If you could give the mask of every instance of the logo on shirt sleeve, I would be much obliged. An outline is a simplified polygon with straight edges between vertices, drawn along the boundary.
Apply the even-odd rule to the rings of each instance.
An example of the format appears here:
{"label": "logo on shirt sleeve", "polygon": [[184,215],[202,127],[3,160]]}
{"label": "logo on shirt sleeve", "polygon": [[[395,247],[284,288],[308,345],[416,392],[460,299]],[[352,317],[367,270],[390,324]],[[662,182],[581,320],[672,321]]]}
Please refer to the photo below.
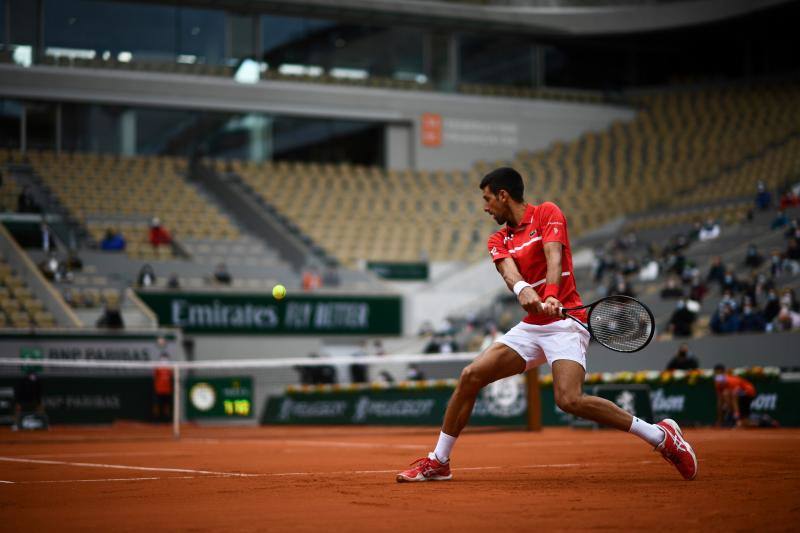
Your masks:
{"label": "logo on shirt sleeve", "polygon": [[490,249],[490,254],[493,256],[497,255],[497,249],[496,247],[492,247],[491,251]]}

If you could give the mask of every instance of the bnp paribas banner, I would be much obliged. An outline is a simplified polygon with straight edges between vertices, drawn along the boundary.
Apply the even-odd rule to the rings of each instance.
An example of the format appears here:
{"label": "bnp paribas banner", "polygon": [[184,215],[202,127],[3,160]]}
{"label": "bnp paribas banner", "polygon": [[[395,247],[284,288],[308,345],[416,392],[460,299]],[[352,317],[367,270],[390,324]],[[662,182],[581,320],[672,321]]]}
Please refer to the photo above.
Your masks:
{"label": "bnp paribas banner", "polygon": [[142,291],[137,294],[156,314],[160,325],[179,327],[188,333],[201,334],[320,335],[399,335],[402,330],[402,302],[399,296],[345,295],[290,295],[280,301],[267,294],[160,292]]}

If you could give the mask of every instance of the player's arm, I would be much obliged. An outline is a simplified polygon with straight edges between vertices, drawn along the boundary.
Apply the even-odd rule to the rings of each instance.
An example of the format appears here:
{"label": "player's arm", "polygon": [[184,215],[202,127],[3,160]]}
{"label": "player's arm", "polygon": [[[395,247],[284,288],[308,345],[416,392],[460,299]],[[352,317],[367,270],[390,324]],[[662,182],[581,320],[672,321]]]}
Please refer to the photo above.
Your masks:
{"label": "player's arm", "polygon": [[544,299],[543,312],[550,316],[559,316],[562,305],[557,296],[562,277],[562,243],[557,241],[545,242],[543,246],[547,265],[546,281]]}
{"label": "player's arm", "polygon": [[[510,257],[506,257],[495,261],[495,266],[509,289],[513,291],[516,284],[524,281],[514,261]],[[521,290],[517,296],[518,301],[523,309],[530,313],[540,313],[542,309],[540,298],[532,286],[527,286]]]}

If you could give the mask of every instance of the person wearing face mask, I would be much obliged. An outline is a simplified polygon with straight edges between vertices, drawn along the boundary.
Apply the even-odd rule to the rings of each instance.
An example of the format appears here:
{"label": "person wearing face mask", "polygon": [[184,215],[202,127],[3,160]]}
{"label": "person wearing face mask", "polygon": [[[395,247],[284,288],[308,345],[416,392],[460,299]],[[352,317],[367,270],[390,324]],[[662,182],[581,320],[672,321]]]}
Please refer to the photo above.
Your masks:
{"label": "person wearing face mask", "polygon": [[675,311],[673,313],[668,324],[668,328],[669,332],[676,337],[690,337],[692,334],[692,328],[697,315],[687,307],[685,299],[682,299],[677,302]]}
{"label": "person wearing face mask", "polygon": [[781,306],[787,308],[792,311],[800,311],[795,294],[794,289],[788,288],[784,289],[781,295],[780,302]]}
{"label": "person wearing face mask", "polygon": [[717,334],[726,334],[738,332],[740,327],[740,319],[739,315],[730,303],[725,302],[721,306],[714,314],[710,322],[710,327],[713,332]]}
{"label": "person wearing face mask", "polygon": [[766,322],[763,315],[759,310],[754,308],[752,304],[748,299],[743,306],[739,328],[739,332],[764,332],[765,330]]}
{"label": "person wearing face mask", "polygon": [[687,344],[683,342],[680,346],[676,354],[668,363],[666,370],[693,370],[698,368],[699,366],[698,360],[690,350]]}
{"label": "person wearing face mask", "polygon": [[780,310],[781,306],[776,290],[774,288],[767,291],[767,302],[764,308],[763,315],[764,313],[764,318],[767,323],[771,323],[777,316]]}

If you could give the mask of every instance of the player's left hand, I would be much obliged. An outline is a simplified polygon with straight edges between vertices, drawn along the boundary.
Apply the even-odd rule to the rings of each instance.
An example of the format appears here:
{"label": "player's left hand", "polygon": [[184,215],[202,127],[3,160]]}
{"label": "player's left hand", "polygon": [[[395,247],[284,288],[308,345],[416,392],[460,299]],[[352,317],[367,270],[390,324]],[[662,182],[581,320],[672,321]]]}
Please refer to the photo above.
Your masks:
{"label": "player's left hand", "polygon": [[550,296],[542,304],[542,314],[552,317],[558,317],[561,315],[561,311],[560,311],[563,306],[557,298]]}

